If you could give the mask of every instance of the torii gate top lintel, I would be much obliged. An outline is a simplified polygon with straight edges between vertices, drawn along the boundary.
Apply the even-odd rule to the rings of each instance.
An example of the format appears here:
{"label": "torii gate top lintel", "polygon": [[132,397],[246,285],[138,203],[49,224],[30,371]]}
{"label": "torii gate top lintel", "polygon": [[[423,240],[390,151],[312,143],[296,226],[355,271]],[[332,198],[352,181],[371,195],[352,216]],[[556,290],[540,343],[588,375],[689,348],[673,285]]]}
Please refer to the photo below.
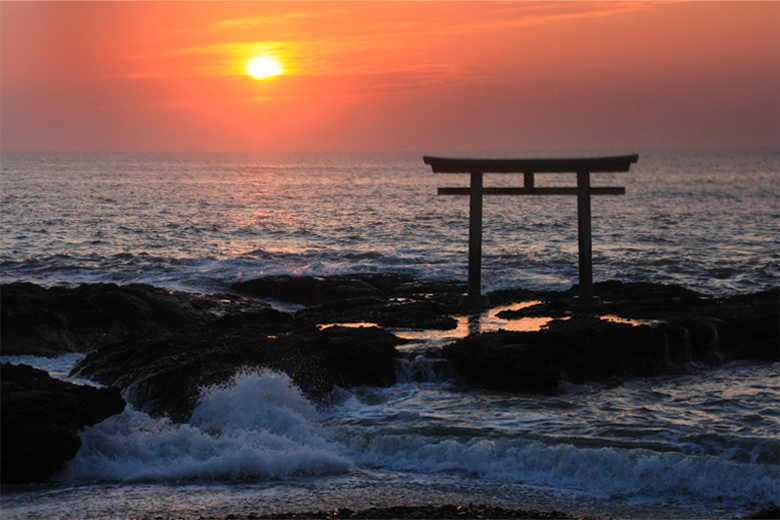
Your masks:
{"label": "torii gate top lintel", "polygon": [[[472,307],[489,307],[489,299],[481,292],[482,195],[577,195],[577,213],[580,289],[579,305],[585,307],[597,304],[598,300],[593,294],[590,196],[595,195],[623,195],[626,189],[620,187],[591,187],[590,182],[590,173],[627,172],[632,164],[638,162],[639,154],[617,156],[574,158],[496,159],[473,159],[447,158],[423,156],[424,162],[432,167],[433,173],[466,173],[471,175],[470,188],[438,188],[438,195],[468,195],[470,200],[468,292],[461,301],[464,305]],[[484,173],[505,173],[524,174],[524,186],[513,188],[487,188],[482,185]],[[576,186],[536,188],[534,178],[535,173],[576,173]]]}
{"label": "torii gate top lintel", "polygon": [[610,172],[627,172],[631,164],[638,162],[639,154],[601,157],[571,158],[541,158],[519,159],[475,159],[447,158],[423,156],[424,163],[430,165],[434,173],[568,173],[587,172],[591,173]]}

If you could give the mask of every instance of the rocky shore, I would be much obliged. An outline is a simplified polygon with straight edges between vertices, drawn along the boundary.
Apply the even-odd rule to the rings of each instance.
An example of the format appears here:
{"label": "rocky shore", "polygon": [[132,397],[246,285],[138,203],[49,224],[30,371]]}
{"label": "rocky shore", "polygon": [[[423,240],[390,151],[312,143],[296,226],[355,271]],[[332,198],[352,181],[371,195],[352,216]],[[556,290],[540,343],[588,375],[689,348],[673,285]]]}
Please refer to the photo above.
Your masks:
{"label": "rocky shore", "polygon": [[[344,508],[326,511],[300,512],[289,512],[266,514],[232,514],[222,517],[201,517],[201,520],[275,520],[292,519],[315,520],[359,519],[389,520],[393,519],[406,520],[419,520],[460,519],[464,520],[485,519],[528,519],[547,520],[560,519],[599,520],[599,516],[574,516],[557,510],[547,511],[504,508],[482,504],[477,505],[470,503],[466,505],[445,504],[441,505],[416,505],[385,507],[376,507],[359,510]],[[743,518],[747,520],[775,520],[780,517],[780,506],[776,505],[760,510]]]}
{"label": "rocky shore", "polygon": [[[109,387],[100,396],[112,395],[105,412],[77,421],[68,420],[71,442],[77,430],[120,411],[118,389],[132,405],[154,416],[166,416],[176,422],[187,422],[203,386],[226,383],[236,372],[265,369],[285,372],[314,402],[325,400],[335,387],[374,386],[387,387],[396,383],[398,366],[406,354],[395,348],[405,343],[398,330],[453,330],[467,313],[456,304],[465,284],[454,282],[424,282],[405,275],[387,273],[322,277],[275,276],[234,284],[234,294],[202,295],[174,292],[143,285],[90,284],[74,288],[44,288],[27,282],[0,286],[1,336],[3,355],[26,354],[51,357],[70,352],[87,353],[73,372]],[[620,384],[625,378],[655,376],[683,371],[690,361],[716,366],[732,360],[749,359],[771,362],[780,360],[780,289],[728,297],[713,297],[677,286],[611,281],[595,284],[595,292],[604,303],[586,312],[571,309],[570,300],[578,288],[563,292],[497,291],[488,295],[497,307],[529,301],[524,308],[506,309],[498,315],[509,323],[529,317],[551,318],[547,326],[535,331],[475,331],[442,347],[413,353],[446,367],[445,372],[459,385],[498,391],[555,394],[563,381],[578,383],[598,381]],[[56,412],[42,406],[38,414],[14,415],[42,399],[37,387],[25,387],[23,382],[44,380],[39,373],[3,366],[2,413],[3,482],[12,477],[6,471],[8,449],[24,438],[44,446],[51,441],[26,432],[44,429]],[[95,407],[86,390],[74,390],[72,384],[56,382],[47,392],[67,397],[85,412]],[[51,456],[52,464],[43,464],[24,479],[43,479],[66,458]],[[307,306],[294,314],[275,310],[263,298]],[[21,379],[7,375],[20,370],[26,371]],[[6,428],[11,424],[25,424],[25,428]]]}
{"label": "rocky shore", "polygon": [[294,513],[289,512],[264,515],[249,514],[244,516],[228,515],[224,520],[265,519],[271,520],[292,519],[435,519],[535,519],[541,520],[554,519],[566,519],[597,520],[599,517],[576,517],[560,511],[548,511],[511,509],[492,506],[483,504],[477,505],[470,503],[466,505],[455,505],[451,504],[437,505],[400,506],[382,508],[371,508],[354,511],[350,509],[342,508],[332,511],[325,511]]}
{"label": "rocky shore", "polygon": [[46,372],[24,365],[14,365],[4,362],[0,368],[1,419],[0,424],[0,474],[4,483],[40,481],[45,480],[62,467],[65,462],[75,457],[82,444],[78,432],[124,410],[125,402],[116,388],[96,388],[71,384],[51,378]]}

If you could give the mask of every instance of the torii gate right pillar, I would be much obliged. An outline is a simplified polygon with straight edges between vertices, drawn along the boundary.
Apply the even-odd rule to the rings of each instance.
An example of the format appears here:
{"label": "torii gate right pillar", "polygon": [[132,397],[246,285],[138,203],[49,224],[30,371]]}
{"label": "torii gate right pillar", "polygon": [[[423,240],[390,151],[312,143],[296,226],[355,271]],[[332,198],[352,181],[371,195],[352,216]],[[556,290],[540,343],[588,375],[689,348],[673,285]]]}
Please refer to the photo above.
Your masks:
{"label": "torii gate right pillar", "polygon": [[482,248],[482,222],[483,206],[482,201],[483,173],[471,173],[470,186],[470,202],[468,276],[467,294],[460,298],[459,304],[472,308],[482,308],[491,306],[487,295],[481,293],[481,270]]}

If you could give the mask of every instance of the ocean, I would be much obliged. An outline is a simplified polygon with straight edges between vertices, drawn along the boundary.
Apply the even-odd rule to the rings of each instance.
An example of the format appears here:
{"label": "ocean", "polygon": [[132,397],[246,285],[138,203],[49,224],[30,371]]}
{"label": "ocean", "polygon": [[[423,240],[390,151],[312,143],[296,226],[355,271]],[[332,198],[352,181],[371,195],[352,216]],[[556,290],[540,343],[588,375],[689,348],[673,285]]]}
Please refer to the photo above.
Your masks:
{"label": "ocean", "polygon": [[[516,395],[463,389],[433,375],[424,383],[410,376],[414,356],[399,367],[399,383],[392,387],[339,390],[327,403],[311,404],[283,373],[238,374],[231,387],[206,389],[189,424],[175,425],[131,409],[82,432],[83,448],[69,466],[49,484],[3,486],[0,496],[2,518],[174,518],[432,503],[475,503],[627,518],[732,518],[780,501],[780,364],[737,362],[715,369],[691,364],[684,374],[626,381],[621,385],[571,385],[559,396]],[[101,282],[146,283],[174,290],[208,293],[228,293],[233,282],[274,274],[324,275],[363,272],[399,272],[430,280],[466,280],[468,239],[468,198],[436,195],[437,186],[467,186],[467,176],[432,174],[419,154],[135,154],[3,153],[0,181],[0,273],[3,282],[28,281],[48,286]],[[662,152],[643,152],[628,173],[592,174],[593,186],[625,186],[625,196],[593,196],[594,279],[672,283],[717,296],[776,288],[780,266],[780,149]],[[577,282],[576,199],[561,197],[486,197],[484,205],[483,288],[565,289]],[[66,380],[78,354],[55,359],[2,356],[3,361],[26,362]],[[434,348],[466,331],[394,332],[416,338],[405,350]],[[572,175],[539,174],[536,186],[572,186]],[[521,186],[522,176],[486,175],[485,186]],[[283,311],[297,307],[271,302]]]}

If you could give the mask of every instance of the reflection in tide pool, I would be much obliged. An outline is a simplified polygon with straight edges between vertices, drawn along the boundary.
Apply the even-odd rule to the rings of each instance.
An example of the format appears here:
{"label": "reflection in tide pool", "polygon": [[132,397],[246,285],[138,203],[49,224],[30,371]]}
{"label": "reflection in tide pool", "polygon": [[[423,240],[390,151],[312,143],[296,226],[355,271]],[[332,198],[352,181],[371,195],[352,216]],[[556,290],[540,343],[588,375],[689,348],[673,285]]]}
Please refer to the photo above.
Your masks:
{"label": "reflection in tide pool", "polygon": [[504,319],[497,316],[503,311],[514,311],[530,307],[542,303],[539,301],[526,301],[505,306],[497,307],[481,312],[473,312],[466,315],[456,316],[457,328],[443,331],[436,330],[391,329],[397,336],[415,343],[405,347],[416,347],[419,342],[424,342],[429,345],[439,346],[451,341],[464,338],[469,335],[502,330],[510,331],[529,332],[539,331],[555,318],[548,317],[524,317],[517,319]]}
{"label": "reflection in tide pool", "polygon": [[352,328],[377,328],[380,326],[378,324],[370,322],[339,322],[341,323],[318,324],[317,327],[318,330],[324,330],[335,327]]}

